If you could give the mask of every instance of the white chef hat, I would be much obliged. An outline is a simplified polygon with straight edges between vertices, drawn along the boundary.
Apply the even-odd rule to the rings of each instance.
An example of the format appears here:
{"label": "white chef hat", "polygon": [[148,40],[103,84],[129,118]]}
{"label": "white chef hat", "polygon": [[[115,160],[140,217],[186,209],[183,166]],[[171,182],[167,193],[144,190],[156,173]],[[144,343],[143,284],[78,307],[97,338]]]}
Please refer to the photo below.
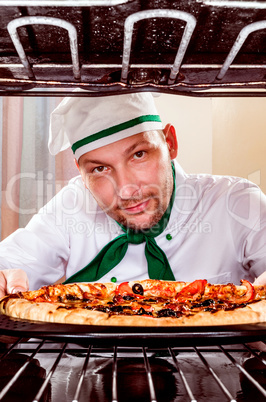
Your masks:
{"label": "white chef hat", "polygon": [[76,159],[87,152],[112,143],[125,138],[145,131],[158,130],[162,129],[162,123],[155,106],[152,94],[147,92],[95,97],[70,97],[64,98],[57,108],[51,114],[49,139],[48,143],[48,147],[51,154],[55,155],[71,146]]}

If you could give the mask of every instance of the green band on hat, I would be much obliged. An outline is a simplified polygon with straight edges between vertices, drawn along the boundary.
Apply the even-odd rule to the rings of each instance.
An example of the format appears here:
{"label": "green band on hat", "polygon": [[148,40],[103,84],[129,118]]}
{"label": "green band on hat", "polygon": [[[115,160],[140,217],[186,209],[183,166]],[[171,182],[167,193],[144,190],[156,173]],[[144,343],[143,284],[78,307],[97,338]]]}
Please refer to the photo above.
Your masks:
{"label": "green band on hat", "polygon": [[107,129],[102,130],[96,133],[82,139],[74,143],[71,148],[72,148],[73,154],[79,148],[83,146],[92,142],[119,132],[135,126],[141,123],[151,121],[157,122],[161,122],[160,116],[158,115],[144,115],[130,120],[126,122],[113,126]]}

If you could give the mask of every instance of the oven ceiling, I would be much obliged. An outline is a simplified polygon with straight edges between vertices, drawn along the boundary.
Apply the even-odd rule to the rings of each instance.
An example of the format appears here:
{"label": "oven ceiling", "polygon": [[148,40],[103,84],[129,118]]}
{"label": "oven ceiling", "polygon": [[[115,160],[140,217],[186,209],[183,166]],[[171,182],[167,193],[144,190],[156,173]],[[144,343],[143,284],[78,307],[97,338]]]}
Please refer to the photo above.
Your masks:
{"label": "oven ceiling", "polygon": [[58,93],[68,93],[78,87],[100,95],[148,90],[167,93],[200,96],[265,96],[266,70],[266,1],[230,0],[131,0],[27,0],[0,0],[0,90],[2,95],[35,95],[41,92],[45,95]]}

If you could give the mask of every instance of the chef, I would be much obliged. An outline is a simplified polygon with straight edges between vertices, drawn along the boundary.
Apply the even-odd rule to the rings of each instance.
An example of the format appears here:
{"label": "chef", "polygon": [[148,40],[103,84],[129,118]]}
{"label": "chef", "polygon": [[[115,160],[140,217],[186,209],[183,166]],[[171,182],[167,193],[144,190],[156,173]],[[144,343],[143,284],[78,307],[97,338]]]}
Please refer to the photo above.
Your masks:
{"label": "chef", "polygon": [[191,281],[198,279],[206,279],[212,283],[239,283],[240,279],[247,279],[256,284],[266,284],[266,197],[257,186],[242,178],[206,175],[186,174],[176,160],[178,147],[175,129],[171,124],[163,125],[156,109],[152,94],[144,92],[139,93],[94,97],[75,97],[65,98],[51,115],[49,150],[54,155],[68,147],[72,148],[79,174],[34,216],[24,229],[19,229],[0,243],[0,295],[30,289],[53,283],[63,278],[67,283],[84,281],[119,282],[149,278],[156,279]]}

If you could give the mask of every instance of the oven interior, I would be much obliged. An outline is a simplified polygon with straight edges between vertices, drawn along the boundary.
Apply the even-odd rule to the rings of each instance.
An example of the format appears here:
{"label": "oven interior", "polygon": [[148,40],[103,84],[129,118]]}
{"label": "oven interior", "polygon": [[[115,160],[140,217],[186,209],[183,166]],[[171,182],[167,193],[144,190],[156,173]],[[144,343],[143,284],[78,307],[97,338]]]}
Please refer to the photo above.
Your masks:
{"label": "oven interior", "polygon": [[101,94],[110,92],[114,93],[145,90],[196,96],[233,96],[241,93],[241,96],[264,96],[265,86],[266,37],[265,2],[244,0],[235,1],[227,0],[218,1],[214,0],[81,0],[12,0],[6,1],[0,0],[1,35],[0,52],[0,88],[4,94],[15,92],[30,96],[32,89],[52,93],[59,89],[69,92],[78,87]]}
{"label": "oven interior", "polygon": [[103,347],[92,344],[80,346],[74,343],[56,343],[46,340],[18,338],[12,345],[6,346],[2,343],[1,354],[0,384],[1,382],[0,400],[7,401],[41,401],[46,402],[63,400],[75,402],[96,401],[160,401],[164,402],[181,401],[206,401],[210,402],[225,401],[235,401],[248,402],[252,400],[265,401],[265,355],[247,344],[220,345],[207,347],[200,346],[182,347],[167,347],[167,342],[162,341],[162,345],[159,349],[144,346],[140,347],[123,347],[115,346]]}
{"label": "oven interior", "polygon": [[51,402],[61,400],[74,402],[97,401],[132,401],[136,400],[157,402],[178,401],[237,401],[246,402],[253,400],[264,401],[266,396],[266,342],[266,324],[225,326],[215,327],[197,327],[171,328],[167,327],[149,328],[89,326],[82,325],[35,322],[13,319],[6,316],[0,316],[0,401],[14,401]]}
{"label": "oven interior", "polygon": [[[265,1],[167,0],[12,0],[6,1],[0,0],[0,90],[2,96],[75,96],[72,89],[81,88],[87,91],[83,96],[98,96],[129,92],[146,91],[202,97],[265,96],[266,26]],[[223,343],[221,333],[214,331],[199,345],[197,333],[193,333],[194,342],[180,346],[180,338],[158,335],[160,342],[150,343],[151,334],[134,339],[134,334],[120,343],[118,334],[110,336],[113,341],[91,336],[86,341],[61,335],[59,339],[30,332],[23,334],[19,323],[13,322],[11,333],[1,321],[0,401],[134,401],[209,401],[264,401],[266,397],[266,358],[265,351],[265,333],[257,332],[256,343],[248,344],[253,340],[244,334]]]}

